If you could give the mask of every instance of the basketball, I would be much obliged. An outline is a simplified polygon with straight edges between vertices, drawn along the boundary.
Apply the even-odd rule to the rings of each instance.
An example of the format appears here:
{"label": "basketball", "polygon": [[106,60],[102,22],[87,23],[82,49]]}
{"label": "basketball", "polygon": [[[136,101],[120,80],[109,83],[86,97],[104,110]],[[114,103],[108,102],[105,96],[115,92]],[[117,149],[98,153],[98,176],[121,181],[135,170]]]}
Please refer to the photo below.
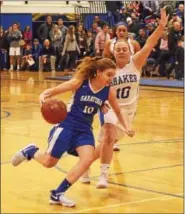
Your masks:
{"label": "basketball", "polygon": [[66,119],[67,113],[67,109],[65,103],[63,101],[55,99],[49,99],[44,103],[43,103],[41,107],[41,111],[42,115],[45,120],[46,121],[51,124],[57,124],[61,122]]}

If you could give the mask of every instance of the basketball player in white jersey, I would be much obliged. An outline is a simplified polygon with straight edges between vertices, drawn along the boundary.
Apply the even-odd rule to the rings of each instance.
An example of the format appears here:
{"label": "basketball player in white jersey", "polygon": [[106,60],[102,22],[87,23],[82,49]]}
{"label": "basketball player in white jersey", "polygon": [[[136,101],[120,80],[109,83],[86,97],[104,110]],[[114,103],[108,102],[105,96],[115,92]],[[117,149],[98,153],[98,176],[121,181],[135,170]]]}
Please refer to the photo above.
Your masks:
{"label": "basketball player in white jersey", "polygon": [[[120,39],[124,39],[129,42],[128,43],[130,51],[131,54],[133,55],[140,50],[140,46],[138,42],[134,40],[129,38],[128,33],[127,24],[123,22],[119,22],[116,26],[115,31],[115,37],[111,40],[107,41],[103,54],[104,57],[114,58],[114,56],[113,54],[116,42]],[[119,151],[120,149],[120,147],[118,143],[116,141],[113,147],[114,152],[115,151]]]}
{"label": "basketball player in white jersey", "polygon": [[[122,113],[126,118],[129,123],[129,126],[131,126],[134,118],[137,106],[139,81],[140,79],[141,70],[154,46],[157,44],[158,40],[162,35],[168,20],[165,9],[161,9],[161,18],[159,21],[159,25],[153,33],[147,40],[143,48],[138,52],[134,55],[131,55],[129,46],[127,41],[123,40],[118,40],[115,45],[114,50],[114,57],[116,61],[117,68],[117,72],[112,82],[112,87],[116,90],[118,102],[122,110]],[[111,109],[109,109],[108,112],[100,117],[102,125],[102,128],[99,141],[100,143],[96,150],[96,154],[95,161],[100,155],[101,169],[101,174],[98,181],[97,188],[107,188],[108,184],[108,172],[110,164],[112,159],[113,151],[113,146],[116,140],[120,139],[124,136],[124,132],[121,128],[117,118]],[[81,182],[89,184],[90,180],[87,173],[81,178]]]}
{"label": "basketball player in white jersey", "polygon": [[115,35],[113,39],[106,42],[105,47],[103,53],[103,57],[112,58],[113,58],[113,54],[114,48],[116,41],[120,39],[124,39],[128,42],[130,49],[132,55],[139,51],[140,49],[140,44],[135,40],[129,38],[128,33],[127,24],[123,22],[119,22],[116,26],[115,31]]}

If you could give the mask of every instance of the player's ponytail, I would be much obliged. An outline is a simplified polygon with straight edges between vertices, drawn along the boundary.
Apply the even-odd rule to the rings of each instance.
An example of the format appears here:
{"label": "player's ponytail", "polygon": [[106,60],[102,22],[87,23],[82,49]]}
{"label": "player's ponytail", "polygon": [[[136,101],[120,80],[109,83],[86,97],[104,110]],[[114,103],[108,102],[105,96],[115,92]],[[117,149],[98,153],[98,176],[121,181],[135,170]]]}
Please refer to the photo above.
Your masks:
{"label": "player's ponytail", "polygon": [[111,69],[111,68],[115,69],[116,67],[115,63],[110,59],[108,58],[96,57],[90,58],[92,57],[85,57],[79,65],[77,66],[76,71],[74,75],[74,79],[75,77],[81,84],[84,80],[88,79],[95,78],[97,74],[97,70],[102,71],[106,70],[107,69]]}

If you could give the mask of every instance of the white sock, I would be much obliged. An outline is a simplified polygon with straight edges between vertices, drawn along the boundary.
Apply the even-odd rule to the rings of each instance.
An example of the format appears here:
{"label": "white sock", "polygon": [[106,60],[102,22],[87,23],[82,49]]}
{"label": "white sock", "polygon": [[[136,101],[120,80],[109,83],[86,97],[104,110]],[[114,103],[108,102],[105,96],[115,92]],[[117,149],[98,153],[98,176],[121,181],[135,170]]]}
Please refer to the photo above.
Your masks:
{"label": "white sock", "polygon": [[17,65],[17,69],[20,69],[20,67],[21,66]]}
{"label": "white sock", "polygon": [[13,70],[13,65],[10,65],[10,69]]}
{"label": "white sock", "polygon": [[108,175],[109,167],[110,169],[110,164],[101,164],[100,168],[101,170],[101,175],[102,173]]}

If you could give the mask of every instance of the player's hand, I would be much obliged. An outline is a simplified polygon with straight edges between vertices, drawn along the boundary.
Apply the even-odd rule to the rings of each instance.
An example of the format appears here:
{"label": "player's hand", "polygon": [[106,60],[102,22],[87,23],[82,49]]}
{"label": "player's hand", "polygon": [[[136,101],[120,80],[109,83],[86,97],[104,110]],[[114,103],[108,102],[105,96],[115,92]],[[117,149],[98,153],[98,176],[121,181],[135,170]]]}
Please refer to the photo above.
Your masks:
{"label": "player's hand", "polygon": [[160,15],[161,17],[159,21],[159,25],[164,28],[165,28],[168,22],[169,15],[166,14],[166,8],[164,7],[165,8],[161,8],[160,11]]}
{"label": "player's hand", "polygon": [[108,104],[107,103],[103,103],[101,107],[102,108],[100,108],[102,113],[106,114],[110,108]]}
{"label": "player's hand", "polygon": [[44,92],[41,94],[40,93],[39,99],[40,105],[41,105],[46,102],[46,99],[49,98],[49,95]]}
{"label": "player's hand", "polygon": [[133,137],[135,135],[135,131],[131,129],[130,129],[126,131],[126,133],[129,137]]}

